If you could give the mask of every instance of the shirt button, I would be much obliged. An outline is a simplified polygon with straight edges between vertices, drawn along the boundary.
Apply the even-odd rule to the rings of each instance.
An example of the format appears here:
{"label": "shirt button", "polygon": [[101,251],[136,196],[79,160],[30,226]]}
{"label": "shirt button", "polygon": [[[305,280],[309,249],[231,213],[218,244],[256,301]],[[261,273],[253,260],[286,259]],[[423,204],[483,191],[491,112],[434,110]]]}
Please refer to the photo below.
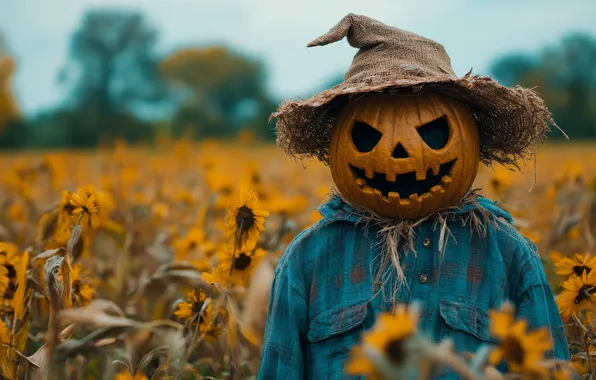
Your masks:
{"label": "shirt button", "polygon": [[426,283],[428,280],[428,276],[425,274],[421,274],[419,279],[421,283]]}
{"label": "shirt button", "polygon": [[428,237],[425,237],[423,241],[423,246],[426,247],[430,246],[431,241],[430,240]]}

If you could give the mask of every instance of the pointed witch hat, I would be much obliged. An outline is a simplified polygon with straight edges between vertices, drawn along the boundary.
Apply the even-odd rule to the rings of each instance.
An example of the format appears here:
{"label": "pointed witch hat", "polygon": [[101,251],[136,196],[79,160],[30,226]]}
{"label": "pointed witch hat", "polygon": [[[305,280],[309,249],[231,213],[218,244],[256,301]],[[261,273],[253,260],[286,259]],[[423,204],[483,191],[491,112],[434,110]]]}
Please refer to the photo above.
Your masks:
{"label": "pointed witch hat", "polygon": [[480,160],[486,164],[496,163],[517,165],[518,160],[533,154],[536,141],[541,142],[551,126],[556,125],[540,97],[532,90],[519,87],[509,88],[502,86],[491,78],[472,75],[471,71],[459,79],[451,66],[450,58],[441,44],[410,32],[388,26],[365,16],[349,14],[326,34],[309,43],[307,47],[320,46],[339,41],[346,37],[351,46],[359,49],[344,77],[343,82],[308,99],[284,102],[275,113],[271,114],[271,119],[277,118],[277,142],[288,155],[296,157],[315,157],[327,164],[329,151],[332,125],[338,112],[354,97],[369,92],[385,92],[391,94],[413,94],[425,92],[437,92],[461,100],[469,106],[476,120],[479,131],[481,145]]}

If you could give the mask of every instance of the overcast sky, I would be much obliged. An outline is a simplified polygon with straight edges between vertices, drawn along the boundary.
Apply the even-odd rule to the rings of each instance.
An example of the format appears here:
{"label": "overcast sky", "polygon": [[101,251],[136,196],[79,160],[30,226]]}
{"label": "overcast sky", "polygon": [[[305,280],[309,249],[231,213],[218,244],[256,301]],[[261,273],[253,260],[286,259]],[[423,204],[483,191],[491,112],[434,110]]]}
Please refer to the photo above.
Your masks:
{"label": "overcast sky", "polygon": [[451,57],[456,72],[461,76],[473,66],[475,72],[487,74],[491,61],[509,52],[535,51],[544,45],[558,41],[564,34],[580,31],[596,34],[596,0],[591,0],[284,0],[0,0],[0,28],[4,33],[11,51],[18,61],[18,71],[15,78],[15,88],[22,107],[30,113],[55,104],[63,95],[56,75],[67,59],[69,37],[87,10],[97,8],[139,9],[160,32],[159,51],[165,54],[178,47],[196,44],[222,43],[262,59],[269,69],[269,85],[274,93],[285,98],[307,97],[335,75],[346,70],[356,51],[344,41],[323,47],[307,49],[306,43],[324,33],[349,12],[367,15],[385,23],[429,37],[443,44]]}

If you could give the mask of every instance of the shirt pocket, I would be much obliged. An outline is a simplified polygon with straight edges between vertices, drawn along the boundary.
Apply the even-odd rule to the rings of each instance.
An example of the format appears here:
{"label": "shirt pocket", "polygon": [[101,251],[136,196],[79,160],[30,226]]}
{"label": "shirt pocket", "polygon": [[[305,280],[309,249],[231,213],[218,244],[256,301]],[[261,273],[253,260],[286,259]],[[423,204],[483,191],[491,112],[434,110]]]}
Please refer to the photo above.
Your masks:
{"label": "shirt pocket", "polygon": [[471,305],[460,303],[445,301],[440,301],[439,306],[439,310],[440,318],[438,340],[451,339],[459,352],[469,352],[474,353],[483,344],[493,344],[498,341],[490,335],[490,321],[487,310]]}
{"label": "shirt pocket", "polygon": [[322,312],[314,317],[310,322],[307,337],[308,341],[307,358],[309,364],[308,373],[313,376],[307,378],[346,379],[353,377],[344,377],[343,368],[349,356],[350,350],[359,342],[361,334],[372,324],[372,316],[370,306],[366,301],[348,306],[338,307]]}

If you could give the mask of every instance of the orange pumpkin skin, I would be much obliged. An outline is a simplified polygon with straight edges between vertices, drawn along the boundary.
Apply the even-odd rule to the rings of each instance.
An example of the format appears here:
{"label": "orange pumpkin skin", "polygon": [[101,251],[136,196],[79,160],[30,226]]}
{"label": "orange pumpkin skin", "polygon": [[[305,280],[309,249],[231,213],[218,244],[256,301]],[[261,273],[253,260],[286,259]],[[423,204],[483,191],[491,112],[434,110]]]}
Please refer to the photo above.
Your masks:
{"label": "orange pumpkin skin", "polygon": [[480,152],[479,136],[474,117],[467,106],[455,99],[435,93],[416,95],[392,95],[380,93],[369,93],[346,106],[338,116],[333,126],[329,162],[334,182],[342,195],[355,204],[366,208],[383,217],[413,220],[427,216],[444,207],[456,205],[471,187],[477,174]]}

